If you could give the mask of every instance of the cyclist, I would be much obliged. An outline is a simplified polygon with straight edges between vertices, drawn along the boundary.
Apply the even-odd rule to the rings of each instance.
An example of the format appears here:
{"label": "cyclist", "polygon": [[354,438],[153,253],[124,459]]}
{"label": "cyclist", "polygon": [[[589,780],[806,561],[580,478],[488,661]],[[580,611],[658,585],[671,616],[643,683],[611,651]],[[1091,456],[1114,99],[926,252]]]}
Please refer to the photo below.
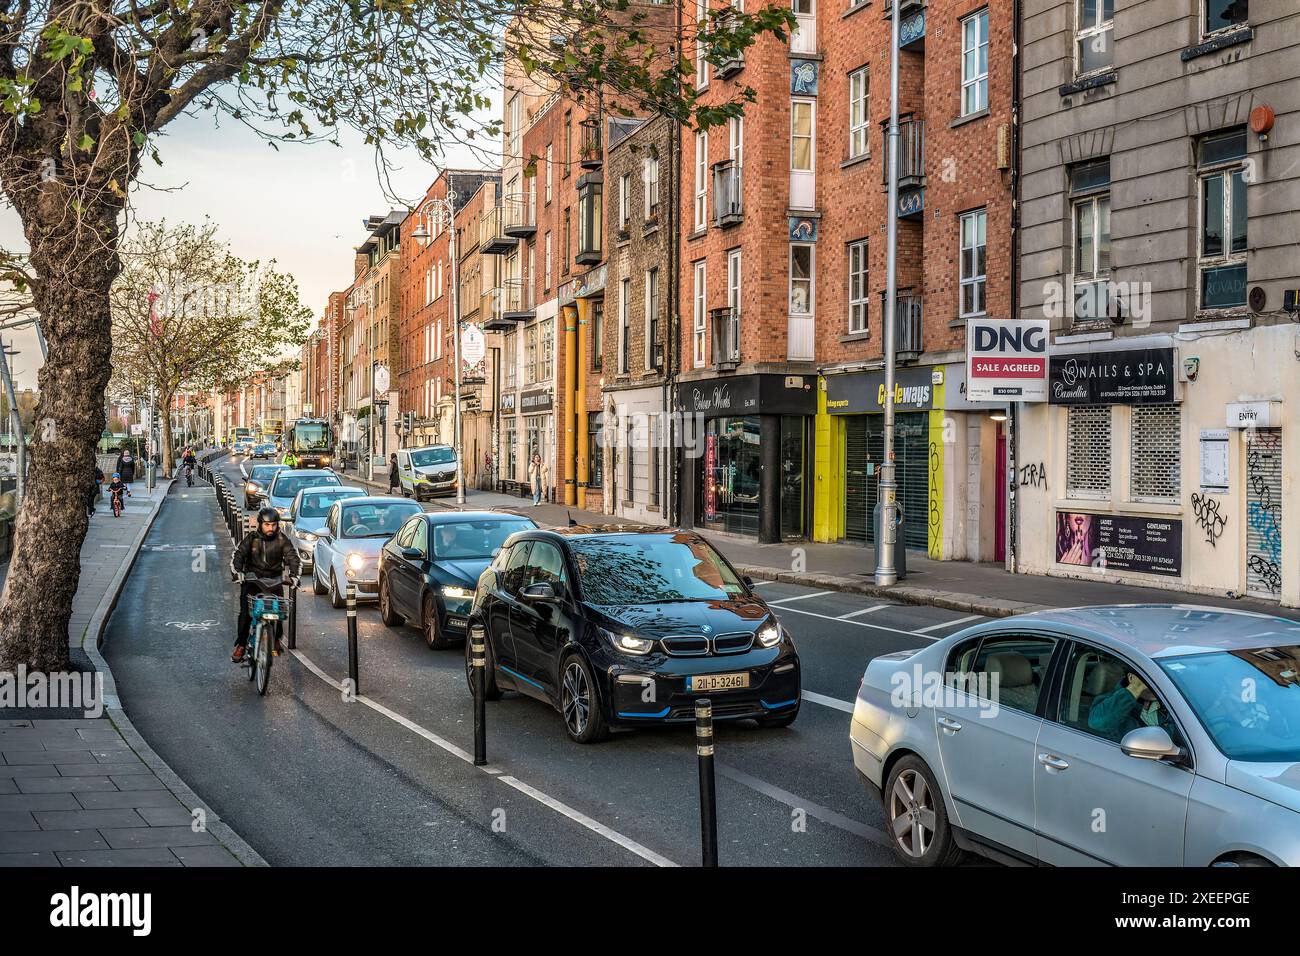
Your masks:
{"label": "cyclist", "polygon": [[[264,506],[257,515],[257,529],[247,534],[235,550],[231,562],[232,579],[240,580],[245,573],[263,578],[287,579],[291,587],[296,589],[300,572],[300,560],[296,549],[280,529],[280,516],[274,508]],[[248,600],[250,595],[268,592],[265,586],[256,582],[242,581],[241,586],[237,637],[232,655],[232,663],[242,663],[248,638],[251,621]],[[283,651],[282,642],[277,638],[275,650],[277,654]],[[284,591],[282,584],[269,592],[282,595]]]}
{"label": "cyclist", "polygon": [[188,484],[192,485],[192,477],[194,468],[197,466],[197,459],[192,449],[187,448],[182,458],[182,463]]}
{"label": "cyclist", "polygon": [[123,492],[128,497],[132,496],[129,485],[122,481],[120,472],[114,472],[108,488],[110,495],[110,503],[115,517],[120,517],[120,512],[124,504],[122,498]]}

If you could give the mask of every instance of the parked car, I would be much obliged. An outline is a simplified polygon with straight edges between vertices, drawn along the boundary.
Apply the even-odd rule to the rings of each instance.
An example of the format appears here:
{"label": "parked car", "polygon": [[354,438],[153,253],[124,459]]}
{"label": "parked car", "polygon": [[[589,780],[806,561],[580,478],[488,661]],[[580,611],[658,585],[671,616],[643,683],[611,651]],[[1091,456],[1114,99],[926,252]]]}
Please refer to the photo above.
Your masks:
{"label": "parked car", "polygon": [[435,445],[412,449],[401,449],[397,451],[400,487],[404,496],[409,497],[414,496],[417,501],[443,494],[454,494],[456,490],[457,459],[454,448],[447,445]]}
{"label": "parked car", "polygon": [[455,512],[421,513],[409,519],[381,551],[379,567],[379,608],[384,623],[392,628],[406,622],[418,625],[429,648],[440,649],[465,639],[466,625],[478,580],[507,539],[516,532],[535,529],[537,525],[529,518],[505,512]]}
{"label": "parked car", "polygon": [[488,699],[496,699],[508,688],[546,702],[560,712],[570,738],[583,744],[604,738],[611,727],[693,722],[695,699],[708,694],[716,718],[753,718],[762,726],[786,726],[795,720],[801,703],[800,664],[792,640],[765,602],[708,542],[695,533],[663,528],[573,528],[524,532],[511,538],[478,582],[470,623],[484,625],[488,650]]}
{"label": "parked car", "polygon": [[375,600],[378,596],[378,556],[385,542],[395,534],[410,517],[423,512],[418,504],[391,497],[359,496],[340,500],[331,505],[325,526],[318,534],[313,557],[313,588],[316,595],[329,594],[332,608],[343,608],[345,601],[345,588],[348,583],[355,584],[357,600]]}
{"label": "parked car", "polygon": [[280,464],[255,465],[249,469],[247,479],[244,486],[244,495],[245,507],[251,509],[259,508],[266,495],[266,488],[278,472],[284,470],[287,466]]}
{"label": "parked car", "polygon": [[237,455],[247,455],[251,450],[254,444],[251,439],[237,439],[232,448],[232,454]]}
{"label": "parked car", "polygon": [[282,529],[299,552],[303,573],[309,572],[312,568],[316,540],[326,521],[330,507],[334,502],[343,498],[364,496],[369,493],[359,487],[339,486],[314,486],[302,489],[295,495],[285,519],[282,523]]}
{"label": "parked car", "polygon": [[267,487],[266,496],[266,503],[277,510],[282,518],[287,517],[294,498],[302,490],[314,487],[341,486],[341,481],[333,471],[326,469],[293,469],[281,466],[282,470],[278,472]]}
{"label": "parked car", "polygon": [[854,764],[871,791],[882,799],[896,854],[907,865],[952,864],[967,850],[1004,861],[1066,865],[1300,865],[1300,624],[1268,615],[1185,605],[1130,605],[1057,610],[1001,619],[966,629],[920,650],[887,655],[869,662],[855,705],[850,734]]}
{"label": "parked car", "polygon": [[250,452],[250,457],[256,459],[271,459],[275,457],[276,447],[274,443],[260,443],[253,446]]}

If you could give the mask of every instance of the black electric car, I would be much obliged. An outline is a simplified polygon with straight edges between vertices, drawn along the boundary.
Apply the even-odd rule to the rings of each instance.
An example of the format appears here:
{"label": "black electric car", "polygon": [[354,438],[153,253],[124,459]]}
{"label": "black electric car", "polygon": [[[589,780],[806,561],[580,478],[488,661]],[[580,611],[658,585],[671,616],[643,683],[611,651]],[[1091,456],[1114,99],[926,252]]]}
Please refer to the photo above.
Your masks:
{"label": "black electric car", "polygon": [[[719,553],[698,534],[682,530],[612,526],[527,531],[512,536],[478,582],[469,624],[484,627],[488,652],[487,697],[494,700],[510,689],[549,703],[560,712],[570,737],[581,744],[600,740],[613,727],[694,721],[694,700],[709,696],[716,719],[754,718],[762,726],[787,726],[798,716],[801,692],[800,663],[791,639],[767,605]],[[468,641],[465,666],[473,684]]]}

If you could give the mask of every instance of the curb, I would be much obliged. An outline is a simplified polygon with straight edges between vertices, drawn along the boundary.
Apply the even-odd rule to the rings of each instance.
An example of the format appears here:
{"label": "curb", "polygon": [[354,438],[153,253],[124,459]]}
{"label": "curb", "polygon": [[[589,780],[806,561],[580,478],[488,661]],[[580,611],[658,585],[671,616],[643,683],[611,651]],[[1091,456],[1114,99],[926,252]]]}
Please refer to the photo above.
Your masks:
{"label": "curb", "polygon": [[738,565],[735,569],[742,574],[754,578],[828,589],[891,600],[905,604],[931,606],[992,617],[1002,617],[1052,609],[1048,606],[990,598],[984,596],[914,587],[902,586],[882,587],[865,580],[843,576],[810,572],[788,572],[764,566]]}
{"label": "curb", "polygon": [[109,616],[116,605],[124,583],[138,557],[141,546],[161,509],[173,480],[168,478],[156,485],[162,492],[146,522],[130,545],[130,554],[114,578],[81,637],[81,647],[103,680],[105,708],[111,720],[128,744],[173,794],[192,811],[201,809],[205,818],[205,827],[243,866],[269,866],[267,861],[222,820],[166,763],[149,745],[127,717],[117,693],[114,675],[99,649]]}

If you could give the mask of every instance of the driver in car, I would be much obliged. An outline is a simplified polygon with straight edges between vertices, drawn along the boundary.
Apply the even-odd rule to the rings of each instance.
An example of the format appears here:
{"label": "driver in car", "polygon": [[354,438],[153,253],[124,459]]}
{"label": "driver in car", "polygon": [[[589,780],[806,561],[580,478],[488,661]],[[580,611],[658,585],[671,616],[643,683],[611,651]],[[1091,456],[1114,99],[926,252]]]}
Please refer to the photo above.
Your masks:
{"label": "driver in car", "polygon": [[1129,732],[1144,726],[1160,726],[1172,737],[1176,736],[1174,725],[1154,693],[1137,674],[1129,672],[1113,691],[1094,700],[1088,714],[1088,727],[1113,741],[1119,741]]}

